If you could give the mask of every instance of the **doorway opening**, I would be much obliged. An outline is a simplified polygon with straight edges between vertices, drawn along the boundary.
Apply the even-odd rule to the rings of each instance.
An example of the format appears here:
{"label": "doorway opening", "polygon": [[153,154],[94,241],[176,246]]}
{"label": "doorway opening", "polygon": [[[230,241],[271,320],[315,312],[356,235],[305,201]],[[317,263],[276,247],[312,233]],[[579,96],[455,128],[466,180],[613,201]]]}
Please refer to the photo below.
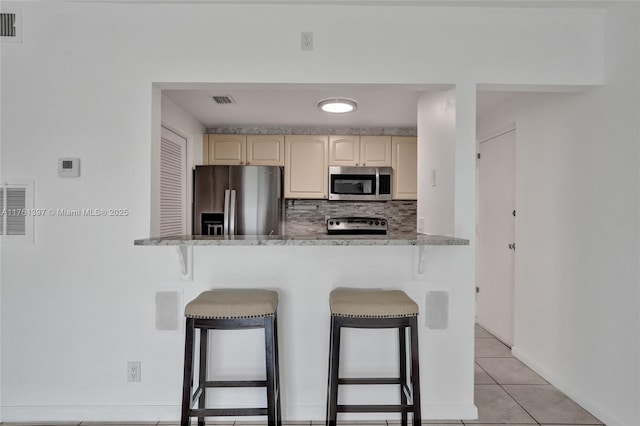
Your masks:
{"label": "doorway opening", "polygon": [[512,127],[481,141],[479,145],[478,184],[478,218],[477,275],[477,322],[509,346],[513,346],[514,338],[515,231],[515,167],[516,129]]}

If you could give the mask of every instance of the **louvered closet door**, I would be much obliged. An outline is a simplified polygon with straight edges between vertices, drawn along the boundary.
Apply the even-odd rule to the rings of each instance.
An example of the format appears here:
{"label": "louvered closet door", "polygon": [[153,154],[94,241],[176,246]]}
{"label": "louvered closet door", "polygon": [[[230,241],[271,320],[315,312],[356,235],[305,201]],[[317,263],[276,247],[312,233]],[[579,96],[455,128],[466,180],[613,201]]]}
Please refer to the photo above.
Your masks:
{"label": "louvered closet door", "polygon": [[162,127],[161,136],[160,171],[160,236],[181,235],[186,235],[186,139],[168,129]]}

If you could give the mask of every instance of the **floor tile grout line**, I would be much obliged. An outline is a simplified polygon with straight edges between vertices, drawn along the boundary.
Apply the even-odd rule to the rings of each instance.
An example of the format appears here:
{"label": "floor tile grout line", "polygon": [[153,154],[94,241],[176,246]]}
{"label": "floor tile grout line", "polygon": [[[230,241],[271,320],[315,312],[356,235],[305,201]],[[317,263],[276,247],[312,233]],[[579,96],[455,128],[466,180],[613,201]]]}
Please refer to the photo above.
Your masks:
{"label": "floor tile grout line", "polygon": [[[537,420],[531,413],[530,414],[511,393],[501,385],[498,385],[517,403],[522,407],[524,411],[528,413],[538,424],[542,425],[542,423]],[[529,385],[517,385],[520,386],[550,386],[557,390],[557,388],[551,384],[543,385],[538,385],[533,384]],[[599,424],[595,424],[592,426],[605,426],[605,425],[601,423]],[[591,413],[585,410],[586,412],[595,418]],[[574,425],[577,426],[581,426],[583,425],[577,424]],[[568,398],[565,394],[561,392],[564,396]],[[600,420],[596,418],[599,422]],[[509,386],[511,385],[506,385]]]}
{"label": "floor tile grout line", "polygon": [[[475,363],[492,379],[496,382],[496,385],[500,387],[516,404],[522,408],[524,412],[528,414],[536,423],[537,425],[541,425],[537,418],[533,416],[533,414],[528,411],[518,400],[505,389],[501,383],[487,371],[477,362]],[[485,359],[508,358],[513,358],[513,356],[509,357],[480,357]],[[463,424],[467,425],[466,424],[463,420]],[[499,342],[503,344],[505,343]]]}
{"label": "floor tile grout line", "polygon": [[[502,384],[498,384],[508,396],[512,399],[538,424],[540,425],[541,424],[535,416],[531,413],[510,393],[504,388]],[[533,385],[525,385],[528,386],[535,386]]]}

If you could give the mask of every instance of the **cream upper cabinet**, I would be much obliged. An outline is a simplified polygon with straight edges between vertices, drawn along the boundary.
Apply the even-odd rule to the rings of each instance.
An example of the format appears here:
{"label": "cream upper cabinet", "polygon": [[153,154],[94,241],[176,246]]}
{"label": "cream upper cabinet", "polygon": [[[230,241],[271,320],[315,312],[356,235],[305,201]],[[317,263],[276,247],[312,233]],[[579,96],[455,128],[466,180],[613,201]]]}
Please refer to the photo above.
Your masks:
{"label": "cream upper cabinet", "polygon": [[248,135],[246,141],[246,165],[284,166],[284,135]]}
{"label": "cream upper cabinet", "polygon": [[417,200],[417,137],[392,137],[392,153],[393,181],[393,194],[391,198],[401,200]]}
{"label": "cream upper cabinet", "polygon": [[318,199],[327,198],[328,172],[328,137],[313,135],[286,135],[285,140],[285,198],[305,198]]}
{"label": "cream upper cabinet", "polygon": [[360,136],[329,136],[329,165],[334,166],[360,166]]}
{"label": "cream upper cabinet", "polygon": [[208,137],[208,143],[203,143],[203,159],[207,165],[241,165],[246,163],[246,143],[247,137],[244,135],[233,135],[211,134],[204,137]]}
{"label": "cream upper cabinet", "polygon": [[392,165],[392,145],[390,136],[329,136],[329,165],[334,166],[344,166],[389,167]]}
{"label": "cream upper cabinet", "polygon": [[369,167],[392,167],[392,140],[391,136],[360,136],[360,164],[358,165]]}
{"label": "cream upper cabinet", "polygon": [[209,135],[203,135],[203,160],[204,164],[215,165],[265,165],[284,166],[284,135],[235,135],[211,134]]}

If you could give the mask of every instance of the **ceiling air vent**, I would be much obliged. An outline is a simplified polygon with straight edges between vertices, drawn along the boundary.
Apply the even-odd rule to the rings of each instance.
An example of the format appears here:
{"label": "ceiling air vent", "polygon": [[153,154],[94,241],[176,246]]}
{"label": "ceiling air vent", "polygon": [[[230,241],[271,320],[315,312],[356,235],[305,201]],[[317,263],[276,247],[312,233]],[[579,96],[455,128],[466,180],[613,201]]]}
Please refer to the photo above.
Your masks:
{"label": "ceiling air vent", "polygon": [[21,42],[20,17],[20,13],[13,11],[2,11],[0,14],[0,36],[3,41]]}
{"label": "ceiling air vent", "polygon": [[234,99],[230,96],[212,96],[212,98],[216,104],[223,105],[234,104],[236,103]]}

